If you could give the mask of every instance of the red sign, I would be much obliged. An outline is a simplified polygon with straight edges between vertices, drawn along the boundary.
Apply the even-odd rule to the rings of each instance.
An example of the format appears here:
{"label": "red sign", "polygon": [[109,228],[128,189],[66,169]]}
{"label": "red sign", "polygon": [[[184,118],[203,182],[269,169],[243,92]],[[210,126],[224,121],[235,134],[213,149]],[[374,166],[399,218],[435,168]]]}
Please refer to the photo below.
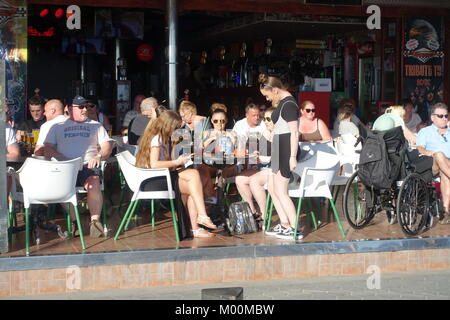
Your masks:
{"label": "red sign", "polygon": [[148,44],[141,44],[137,49],[137,56],[141,61],[145,61],[146,62],[152,60],[154,56],[154,50],[152,46]]}

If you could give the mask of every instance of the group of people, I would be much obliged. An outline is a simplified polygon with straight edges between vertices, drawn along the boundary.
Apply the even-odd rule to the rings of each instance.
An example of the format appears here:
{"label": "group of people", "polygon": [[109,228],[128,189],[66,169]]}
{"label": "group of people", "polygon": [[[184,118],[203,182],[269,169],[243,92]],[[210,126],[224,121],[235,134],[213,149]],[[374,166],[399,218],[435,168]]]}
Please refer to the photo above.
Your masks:
{"label": "group of people", "polygon": [[[214,230],[219,229],[208,216],[205,203],[217,203],[218,169],[201,163],[191,163],[196,149],[206,152],[232,152],[236,157],[238,149],[245,148],[256,160],[254,164],[243,168],[236,165],[227,167],[222,173],[221,178],[235,177],[236,187],[243,200],[247,202],[256,219],[264,219],[266,198],[265,185],[272,199],[280,222],[264,234],[284,239],[293,239],[296,220],[296,210],[288,194],[288,186],[292,172],[298,163],[299,142],[309,142],[324,143],[344,134],[359,135],[359,127],[363,124],[355,114],[355,103],[353,99],[343,99],[332,132],[324,121],[316,116],[316,107],[312,101],[304,101],[299,107],[296,100],[278,78],[260,75],[260,92],[272,106],[267,108],[250,102],[245,109],[245,118],[235,121],[231,131],[225,129],[229,121],[226,105],[219,103],[212,104],[209,117],[198,116],[196,105],[190,101],[182,101],[176,112],[161,106],[155,98],[139,95],[135,97],[133,110],[126,114],[121,131],[128,139],[128,143],[137,145],[136,166],[143,168],[170,168],[173,185],[181,200],[179,207],[188,222],[188,228],[183,237],[208,238],[214,236]],[[35,155],[63,160],[81,157],[84,165],[78,176],[77,183],[86,189],[91,219],[90,237],[103,236],[103,227],[99,219],[103,202],[100,184],[100,164],[110,156],[114,145],[105,128],[107,117],[96,111],[96,103],[77,95],[67,107],[56,98],[43,103],[36,98],[30,99],[30,113],[33,118],[15,129],[11,125],[6,125],[7,157],[9,162],[19,157],[16,139],[30,128],[40,128],[40,134],[34,151]],[[396,126],[402,126],[406,139],[424,155],[434,157],[433,173],[440,173],[442,197],[446,216],[440,223],[450,223],[450,133],[448,127],[448,107],[440,102],[433,107],[431,117],[432,125],[425,126],[412,108],[412,103],[406,100],[402,106],[391,106],[374,123],[373,130],[387,130]],[[160,179],[147,184],[142,188],[166,188],[165,179]],[[253,150],[248,142],[255,138],[259,147]],[[298,231],[296,241],[304,236]],[[77,224],[73,223],[72,227],[75,234]],[[183,134],[175,134],[181,129]]]}

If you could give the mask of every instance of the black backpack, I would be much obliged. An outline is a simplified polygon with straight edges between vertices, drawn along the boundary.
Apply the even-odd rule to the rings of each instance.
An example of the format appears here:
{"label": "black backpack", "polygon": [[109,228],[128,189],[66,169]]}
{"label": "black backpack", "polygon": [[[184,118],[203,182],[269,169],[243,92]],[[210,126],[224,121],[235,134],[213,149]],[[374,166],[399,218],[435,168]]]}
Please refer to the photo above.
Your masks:
{"label": "black backpack", "polygon": [[406,142],[401,127],[397,127],[388,131],[366,131],[364,141],[361,151],[358,169],[358,177],[364,185],[378,189],[387,189],[391,188],[393,184],[399,177],[402,167],[402,156],[405,150]]}
{"label": "black backpack", "polygon": [[228,213],[228,217],[226,219],[226,224],[228,231],[230,235],[241,234],[253,233],[258,231],[258,227],[252,214],[248,202],[235,202],[230,205]]}

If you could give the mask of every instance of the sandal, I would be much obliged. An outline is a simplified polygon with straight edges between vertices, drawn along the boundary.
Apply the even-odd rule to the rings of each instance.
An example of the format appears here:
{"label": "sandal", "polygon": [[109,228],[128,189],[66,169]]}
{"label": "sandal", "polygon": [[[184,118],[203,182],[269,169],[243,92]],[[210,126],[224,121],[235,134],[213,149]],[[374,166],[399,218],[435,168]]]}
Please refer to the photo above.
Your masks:
{"label": "sandal", "polygon": [[197,228],[199,229],[193,229],[191,230],[193,233],[194,238],[207,238],[214,237],[214,234],[211,233],[202,228]]}
{"label": "sandal", "polygon": [[450,216],[449,212],[447,212],[444,214],[443,215],[442,219],[437,222],[440,224],[450,224]]}
{"label": "sandal", "polygon": [[[201,216],[199,215],[197,219],[197,223],[201,225],[205,226],[211,229],[217,229],[217,227],[211,220],[208,216]],[[196,230],[198,230],[197,228]]]}

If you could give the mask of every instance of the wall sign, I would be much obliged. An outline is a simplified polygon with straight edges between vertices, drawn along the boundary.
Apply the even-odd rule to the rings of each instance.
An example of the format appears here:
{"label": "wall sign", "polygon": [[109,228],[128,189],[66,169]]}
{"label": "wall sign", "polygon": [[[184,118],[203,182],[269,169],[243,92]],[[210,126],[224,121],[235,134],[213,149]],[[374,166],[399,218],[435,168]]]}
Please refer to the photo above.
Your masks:
{"label": "wall sign", "polygon": [[137,56],[139,60],[146,62],[152,60],[154,57],[154,50],[152,46],[148,44],[142,44],[138,46],[137,51]]}

